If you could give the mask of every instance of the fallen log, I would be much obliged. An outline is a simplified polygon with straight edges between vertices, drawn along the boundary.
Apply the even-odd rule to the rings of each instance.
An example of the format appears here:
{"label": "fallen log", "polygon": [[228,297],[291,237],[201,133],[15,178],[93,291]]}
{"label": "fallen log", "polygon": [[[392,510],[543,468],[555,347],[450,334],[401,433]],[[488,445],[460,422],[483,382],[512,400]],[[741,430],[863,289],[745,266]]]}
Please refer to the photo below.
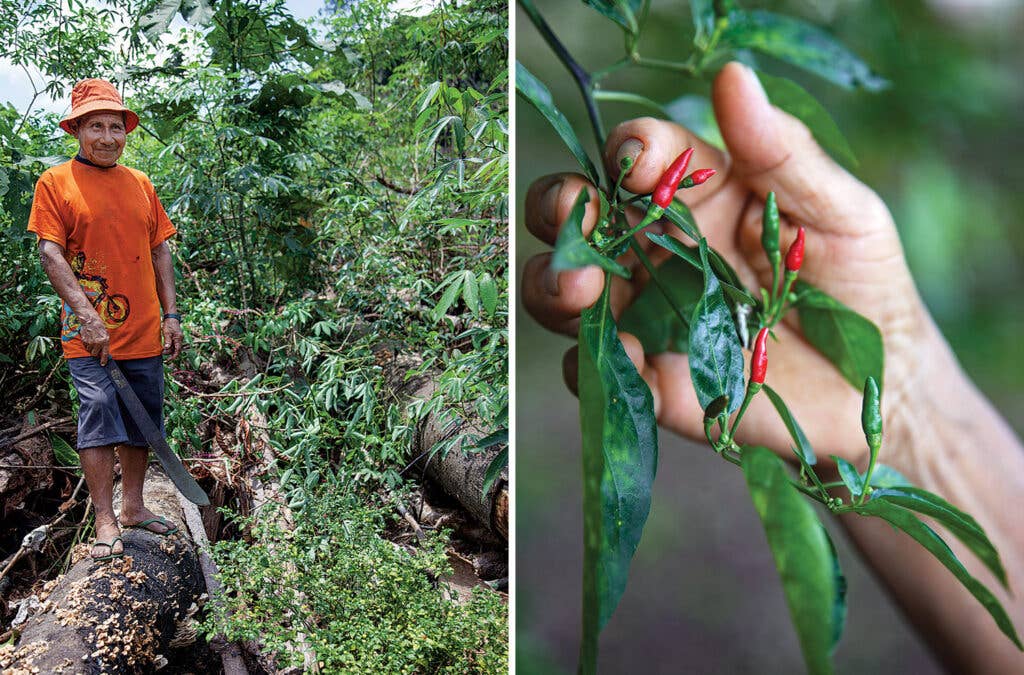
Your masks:
{"label": "fallen log", "polygon": [[[147,474],[145,499],[148,507],[177,524],[180,532],[167,538],[143,530],[127,529],[122,534],[126,557],[104,563],[90,559],[87,545],[76,551],[80,557],[68,573],[44,585],[38,612],[22,624],[19,643],[0,648],[0,668],[17,673],[149,673],[157,669],[171,648],[196,637],[191,617],[197,610],[203,588],[203,579],[194,545],[187,536],[176,490],[168,478],[155,466]],[[119,509],[119,489],[115,495],[115,509]]]}
{"label": "fallen log", "polygon": [[[472,418],[461,423],[447,422],[433,412],[421,421],[410,452],[415,464],[423,469],[428,477],[458,501],[476,520],[507,541],[509,503],[507,466],[485,494],[483,489],[486,470],[504,446],[497,445],[478,451],[470,451],[469,439],[484,437],[493,431],[482,427],[478,420]],[[401,355],[394,360],[390,379],[393,389],[410,400],[428,400],[436,390],[436,372],[405,381],[405,373],[420,364],[417,358]],[[436,452],[436,446],[457,434],[459,439],[444,453]]]}

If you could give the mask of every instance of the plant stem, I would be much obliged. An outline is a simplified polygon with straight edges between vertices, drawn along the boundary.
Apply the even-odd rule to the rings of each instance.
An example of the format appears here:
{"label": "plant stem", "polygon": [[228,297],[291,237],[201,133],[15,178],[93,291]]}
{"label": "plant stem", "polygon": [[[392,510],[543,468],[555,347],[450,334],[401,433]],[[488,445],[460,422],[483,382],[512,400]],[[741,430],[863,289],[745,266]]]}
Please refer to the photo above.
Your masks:
{"label": "plant stem", "polygon": [[519,4],[527,14],[531,21],[562,63],[571,73],[582,95],[595,136],[599,153],[603,150],[605,142],[605,136],[599,110],[593,95],[593,81],[590,75],[577,63],[534,6],[532,0],[518,0]]}
{"label": "plant stem", "polygon": [[735,438],[735,433],[744,414],[754,396],[760,388],[759,385],[755,391],[753,386],[753,382],[748,385],[743,401],[735,419],[731,425],[730,436]]}

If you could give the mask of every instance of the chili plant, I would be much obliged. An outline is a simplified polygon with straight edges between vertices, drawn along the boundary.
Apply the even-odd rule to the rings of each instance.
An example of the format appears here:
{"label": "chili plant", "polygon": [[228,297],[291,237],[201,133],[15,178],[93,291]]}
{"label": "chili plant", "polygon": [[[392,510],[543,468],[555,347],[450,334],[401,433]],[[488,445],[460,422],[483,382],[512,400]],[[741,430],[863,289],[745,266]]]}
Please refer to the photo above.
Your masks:
{"label": "chili plant", "polygon": [[[687,206],[674,198],[677,191],[714,179],[712,170],[701,169],[685,176],[694,151],[686,150],[667,170],[651,195],[631,195],[621,185],[632,168],[632,158],[623,159],[615,176],[600,172],[543,83],[517,62],[516,92],[548,121],[597,189],[600,215],[591,236],[584,236],[582,224],[591,195],[584,188],[560,230],[550,264],[554,272],[596,265],[606,273],[601,298],[582,312],[578,337],[578,387],[582,436],[584,524],[583,625],[578,670],[596,672],[598,637],[621,599],[649,511],[657,461],[657,431],[652,395],[617,337],[620,328],[637,336],[648,354],[669,351],[688,354],[693,387],[704,412],[705,437],[715,453],[741,469],[768,538],[809,672],[832,673],[831,656],[845,622],[845,581],[829,536],[808,500],[816,501],[835,514],[853,513],[885,520],[914,539],[938,559],[988,611],[1002,632],[1021,649],[1012,621],[993,594],[969,573],[939,536],[917,514],[933,518],[967,546],[1005,587],[1008,581],[995,547],[974,519],[937,495],[913,486],[895,470],[877,461],[883,442],[881,407],[884,355],[881,331],[869,320],[798,277],[804,258],[805,233],[802,227],[784,256],[780,249],[779,209],[773,192],[765,199],[761,242],[771,270],[771,285],[754,292],[747,290],[729,263],[707,243]],[[650,0],[583,0],[586,4],[620,26],[624,34],[625,54],[611,65],[590,73],[575,60],[530,0],[519,0],[520,7],[573,77],[583,98],[598,148],[606,144],[599,102],[630,101],[660,110],[665,106],[631,93],[602,90],[602,83],[610,74],[629,67],[659,69],[703,79],[727,59],[741,59],[756,69],[771,103],[804,121],[821,146],[847,167],[857,163],[849,146],[825,109],[797,83],[765,73],[751,53],[762,53],[849,89],[877,90],[888,84],[854,54],[827,33],[800,20],[766,11],[746,10],[728,0],[693,0],[694,49],[677,61],[656,61],[640,57],[638,44]],[[765,382],[769,335],[789,309],[798,309],[802,336],[832,362],[850,385],[863,390],[862,424],[870,460],[863,475],[849,462],[833,455],[841,481],[826,482],[818,475],[816,453],[782,397]],[[780,457],[765,447],[738,444],[736,434],[751,400],[762,393],[770,400],[792,438],[799,474],[791,477]],[[616,258],[631,248],[652,281],[617,321],[611,313],[612,278],[632,275]],[[635,236],[644,236],[673,255],[656,269]],[[668,220],[679,237],[642,231],[658,219]],[[627,206],[646,206],[646,216],[634,227],[626,223]],[[754,346],[749,378],[745,378],[744,347]]]}

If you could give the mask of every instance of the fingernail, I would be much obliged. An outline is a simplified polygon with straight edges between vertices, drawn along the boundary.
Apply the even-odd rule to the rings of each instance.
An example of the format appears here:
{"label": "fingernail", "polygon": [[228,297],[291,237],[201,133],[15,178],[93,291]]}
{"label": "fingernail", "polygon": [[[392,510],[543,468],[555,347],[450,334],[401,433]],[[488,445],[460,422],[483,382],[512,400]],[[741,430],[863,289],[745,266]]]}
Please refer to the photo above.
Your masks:
{"label": "fingernail", "polygon": [[549,295],[555,296],[559,295],[560,292],[558,280],[559,276],[559,272],[555,271],[549,266],[546,271],[544,277],[544,286]]}
{"label": "fingernail", "polygon": [[635,165],[638,157],[645,149],[644,143],[638,139],[634,138],[629,138],[620,145],[616,158],[616,165],[620,166],[622,161],[625,157],[629,157],[633,159]]}
{"label": "fingernail", "polygon": [[553,221],[557,218],[558,200],[564,181],[558,181],[551,186],[543,195],[541,205],[541,209],[542,217],[546,219],[551,226],[556,227],[560,224]]}

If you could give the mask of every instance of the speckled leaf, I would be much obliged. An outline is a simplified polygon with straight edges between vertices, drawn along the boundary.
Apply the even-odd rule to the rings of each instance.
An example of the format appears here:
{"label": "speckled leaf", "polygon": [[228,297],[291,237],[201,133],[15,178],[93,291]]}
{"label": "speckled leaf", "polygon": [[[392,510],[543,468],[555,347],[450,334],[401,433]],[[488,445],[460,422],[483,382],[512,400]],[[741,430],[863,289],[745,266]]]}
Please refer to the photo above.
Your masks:
{"label": "speckled leaf", "polygon": [[744,394],[744,360],[738,334],[719,282],[708,262],[707,241],[700,239],[700,255],[705,279],[704,292],[692,315],[688,352],[692,382],[702,409],[720,396],[727,395],[730,401],[730,414],[741,405]]}
{"label": "speckled leaf", "polygon": [[858,390],[862,388],[867,377],[872,376],[882,387],[884,364],[884,347],[880,331],[872,322],[820,290],[804,282],[798,281],[796,288],[799,300],[796,304],[800,325],[806,339],[834,364],[847,381]]}
{"label": "speckled leaf", "polygon": [[810,504],[791,484],[783,462],[769,449],[757,446],[746,446],[742,452],[742,467],[753,503],[762,521],[769,545],[772,551],[808,671],[814,675],[832,673],[830,654],[835,635],[836,621],[835,601],[838,594],[832,550],[827,534]]}
{"label": "speckled leaf", "polygon": [[771,76],[759,71],[758,76],[770,101],[776,106],[801,120],[805,124],[819,144],[837,161],[846,167],[852,169],[858,167],[858,161],[846,138],[826,109],[809,93],[796,83],[785,78]]}
{"label": "speckled leaf", "polygon": [[872,499],[853,509],[859,514],[879,517],[911,536],[941,562],[985,608],[993,618],[1000,629],[1019,649],[1024,649],[1011,620],[1000,603],[987,588],[970,574],[940,536],[910,511],[883,499]]}
{"label": "speckled leaf", "polygon": [[583,148],[571,125],[554,103],[550,92],[545,85],[517,61],[516,66],[516,87],[517,93],[543,115],[552,126],[577,160],[590,180],[595,185],[600,183],[599,176],[596,168]]}
{"label": "speckled leaf", "polygon": [[875,92],[888,86],[888,82],[873,72],[861,59],[826,32],[802,20],[765,11],[733,11],[729,17],[729,25],[723,34],[722,41],[736,48],[750,48],[814,73],[834,83],[849,89],[860,88]]}
{"label": "speckled leaf", "polygon": [[584,514],[583,633],[580,655],[580,670],[586,673],[595,672],[598,635],[614,611],[625,588],[631,560],[639,542],[649,511],[657,460],[657,431],[651,392],[632,364],[619,339],[610,307],[610,280],[608,276],[601,299],[582,313],[579,333],[578,382],[581,426],[583,442]]}

